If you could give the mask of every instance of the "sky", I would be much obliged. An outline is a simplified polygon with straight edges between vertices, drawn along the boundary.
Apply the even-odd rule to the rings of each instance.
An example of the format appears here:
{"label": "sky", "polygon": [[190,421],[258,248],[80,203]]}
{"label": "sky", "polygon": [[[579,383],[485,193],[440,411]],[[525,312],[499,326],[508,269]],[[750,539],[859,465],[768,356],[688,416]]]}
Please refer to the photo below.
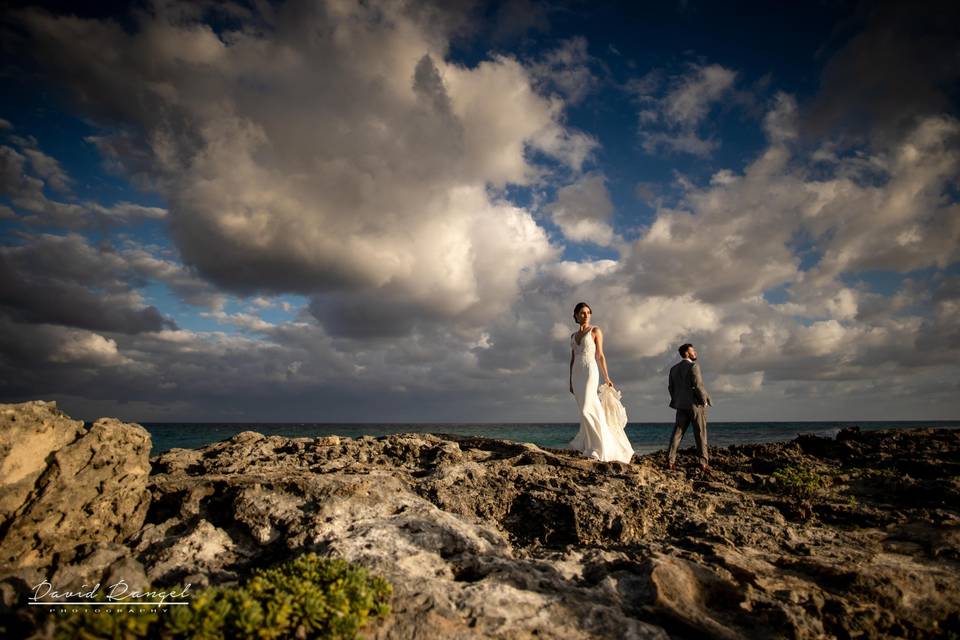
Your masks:
{"label": "sky", "polygon": [[578,409],[567,388],[574,304],[586,300],[602,330],[608,367],[632,421],[671,421],[665,378],[683,342],[695,343],[717,421],[959,419],[960,399],[960,11],[955,3],[823,2],[436,2],[413,0],[221,3],[169,1],[130,4],[61,2],[6,4],[0,17],[0,403],[48,398],[75,417],[113,416],[135,421],[474,422],[576,422]]}

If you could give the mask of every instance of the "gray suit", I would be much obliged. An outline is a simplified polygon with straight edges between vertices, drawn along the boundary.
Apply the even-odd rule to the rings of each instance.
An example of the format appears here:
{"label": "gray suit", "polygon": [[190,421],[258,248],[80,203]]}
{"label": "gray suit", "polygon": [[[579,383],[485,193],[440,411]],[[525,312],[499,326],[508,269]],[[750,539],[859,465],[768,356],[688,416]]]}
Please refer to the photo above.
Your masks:
{"label": "gray suit", "polygon": [[669,407],[676,409],[675,423],[668,451],[668,460],[671,465],[675,463],[678,448],[687,428],[691,422],[695,425],[695,438],[701,465],[707,465],[709,460],[706,429],[707,419],[707,407],[713,403],[703,383],[699,365],[686,360],[682,360],[670,369],[668,387],[671,399]]}

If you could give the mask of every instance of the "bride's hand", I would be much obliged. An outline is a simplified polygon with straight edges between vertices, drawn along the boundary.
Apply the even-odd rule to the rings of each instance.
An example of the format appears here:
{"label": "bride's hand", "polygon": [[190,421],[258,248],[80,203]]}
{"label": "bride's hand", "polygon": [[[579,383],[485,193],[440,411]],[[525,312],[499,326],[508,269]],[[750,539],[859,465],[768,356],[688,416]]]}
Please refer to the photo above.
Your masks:
{"label": "bride's hand", "polygon": [[607,378],[606,384],[611,387],[614,387],[614,384],[612,380],[608,379]]}

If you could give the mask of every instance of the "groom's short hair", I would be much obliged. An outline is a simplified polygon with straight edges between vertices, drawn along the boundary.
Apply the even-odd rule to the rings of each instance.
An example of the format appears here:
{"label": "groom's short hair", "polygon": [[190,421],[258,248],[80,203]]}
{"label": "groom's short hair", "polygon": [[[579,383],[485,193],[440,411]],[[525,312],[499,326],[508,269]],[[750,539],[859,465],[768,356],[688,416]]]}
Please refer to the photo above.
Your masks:
{"label": "groom's short hair", "polygon": [[687,356],[687,352],[689,348],[693,346],[691,343],[684,343],[684,344],[680,346],[678,350],[680,355],[684,358]]}

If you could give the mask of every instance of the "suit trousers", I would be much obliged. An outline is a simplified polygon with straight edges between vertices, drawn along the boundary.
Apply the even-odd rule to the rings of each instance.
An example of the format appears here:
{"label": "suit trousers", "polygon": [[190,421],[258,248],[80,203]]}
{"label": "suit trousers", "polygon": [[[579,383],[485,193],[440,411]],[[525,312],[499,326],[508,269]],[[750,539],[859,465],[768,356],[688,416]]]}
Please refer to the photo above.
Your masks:
{"label": "suit trousers", "polygon": [[707,407],[703,405],[696,405],[689,409],[677,409],[675,423],[668,451],[668,461],[671,465],[675,462],[679,446],[688,426],[692,423],[695,428],[694,432],[700,464],[705,466],[710,461],[707,446]]}

